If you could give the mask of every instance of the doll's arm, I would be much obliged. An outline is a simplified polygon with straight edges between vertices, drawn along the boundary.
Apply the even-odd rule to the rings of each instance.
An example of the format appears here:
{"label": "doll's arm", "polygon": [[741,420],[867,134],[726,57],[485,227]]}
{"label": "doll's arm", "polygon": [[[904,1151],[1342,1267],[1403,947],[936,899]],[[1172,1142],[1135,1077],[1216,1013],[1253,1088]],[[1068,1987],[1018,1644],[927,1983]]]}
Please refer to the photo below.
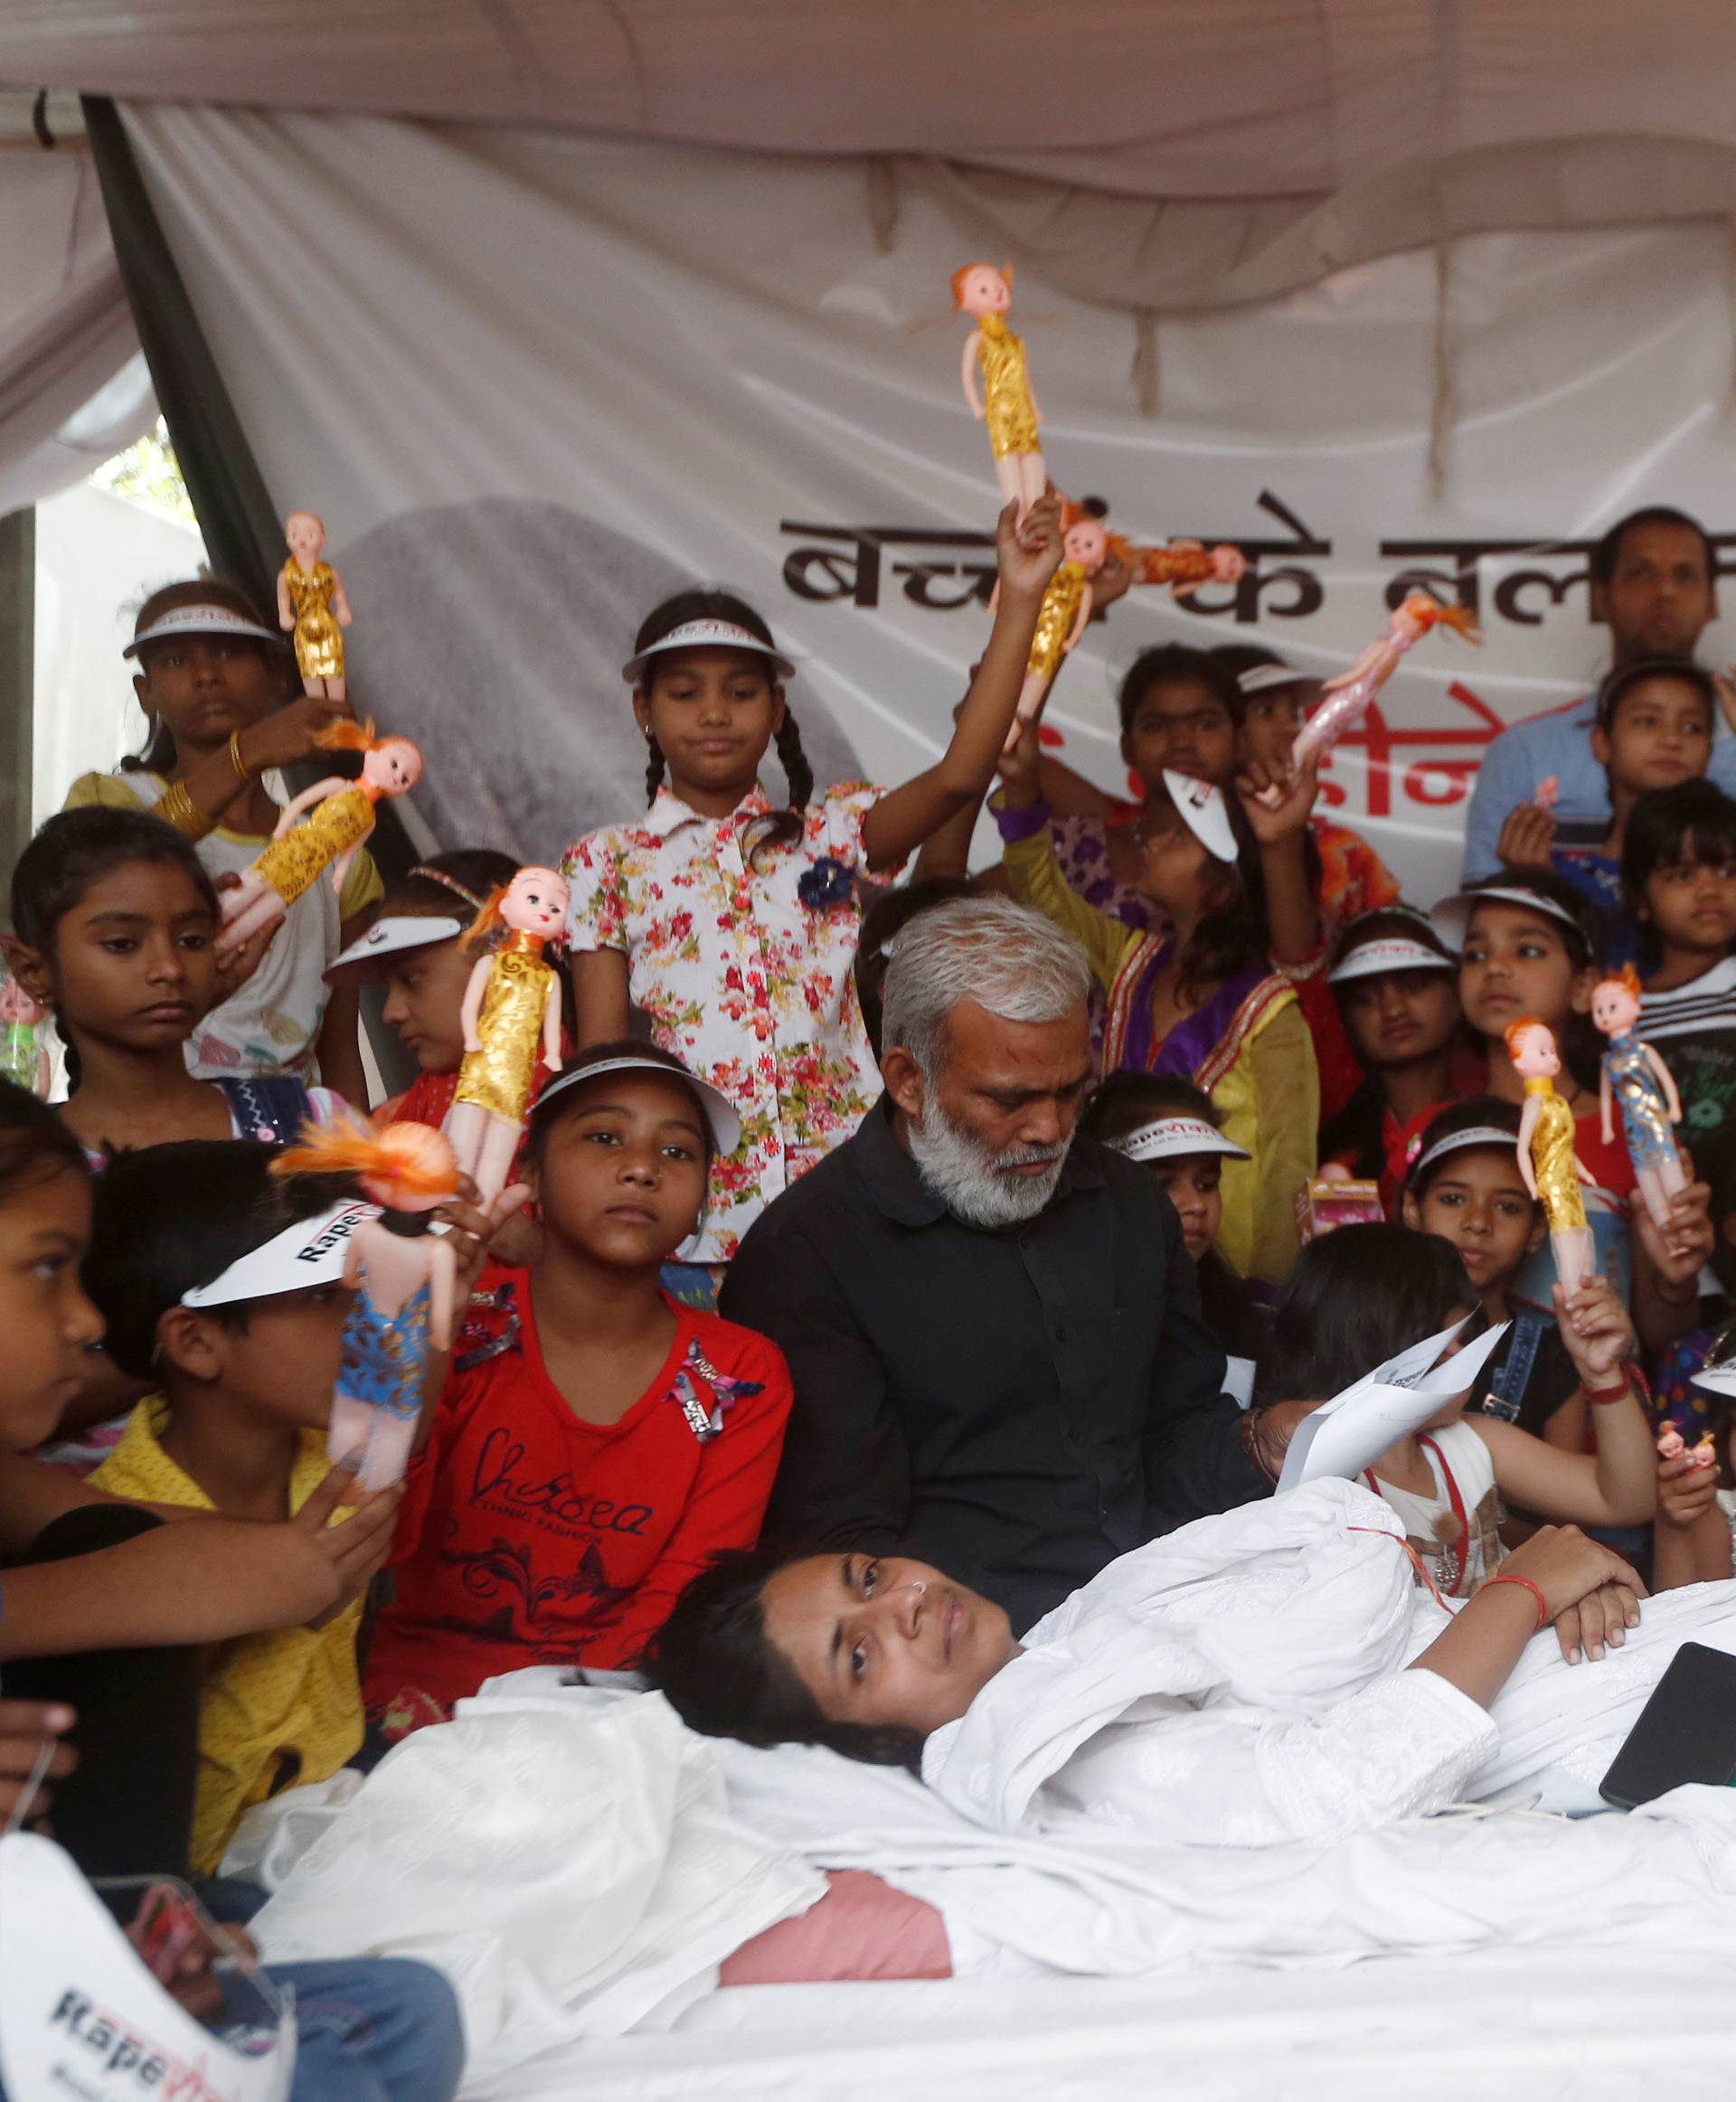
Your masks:
{"label": "doll's arm", "polygon": [[1580,1183],[1587,1187],[1596,1187],[1596,1178],[1575,1153],[1573,1159],[1574,1168]]}
{"label": "doll's arm", "polygon": [[327,777],[302,791],[285,806],[274,828],[273,838],[279,840],[285,837],[299,817],[318,803],[349,787],[350,783],[341,777]]}
{"label": "doll's arm", "polygon": [[1528,1193],[1534,1202],[1540,1197],[1531,1147],[1539,1115],[1538,1098],[1528,1095],[1523,1108],[1521,1124],[1516,1141],[1516,1155],[1519,1170]]}
{"label": "doll's arm", "polygon": [[353,624],[353,615],[340,574],[334,567],[331,570],[332,581],[330,601],[334,614],[340,626],[346,628]]}
{"label": "doll's arm", "polygon": [[340,854],[332,866],[331,879],[333,889],[342,897],[351,868],[368,834],[354,843]]}
{"label": "doll's arm", "polygon": [[982,339],[980,331],[974,331],[967,340],[964,347],[961,367],[961,382],[967,401],[975,418],[980,420],[985,419],[986,410],[976,387],[976,371],[978,347]]}
{"label": "doll's arm", "polygon": [[558,1070],[561,1061],[561,1000],[559,980],[554,978],[550,984],[545,1003],[543,1017],[543,1063],[552,1071]]}
{"label": "doll's arm", "polygon": [[1071,654],[1081,637],[1090,620],[1094,603],[1094,595],[1091,584],[1088,581],[1082,588],[1080,603],[1073,627],[1064,645],[1064,654]]}
{"label": "doll's arm", "polygon": [[467,984],[460,1008],[460,1020],[463,1043],[467,1053],[478,1051],[481,1048],[477,1024],[481,1004],[493,966],[493,958],[485,957],[478,959]]}
{"label": "doll's arm", "polygon": [[[1671,1123],[1680,1123],[1683,1113],[1679,1092],[1671,1072],[1661,1056],[1653,1046],[1646,1044],[1642,1048],[1664,1093]],[[1604,1136],[1609,1136],[1607,1128]]]}
{"label": "doll's arm", "polygon": [[1612,1142],[1613,1133],[1612,1112],[1612,1086],[1608,1068],[1603,1066],[1600,1070],[1599,1094],[1602,1140],[1607,1144]]}
{"label": "doll's arm", "polygon": [[361,1229],[352,1237],[346,1249],[342,1278],[344,1285],[356,1290],[362,1286],[364,1265],[359,1240]]}
{"label": "doll's arm", "polygon": [[1039,406],[1033,385],[1031,381],[1027,368],[1026,378],[1026,392],[1033,420],[1041,426],[1044,419]]}
{"label": "doll's arm", "polygon": [[280,627],[286,631],[292,630],[296,625],[296,617],[291,603],[286,577],[280,569],[277,581],[277,610]]}
{"label": "doll's arm", "polygon": [[1341,691],[1354,684],[1365,676],[1374,672],[1375,668],[1388,654],[1390,646],[1382,639],[1367,646],[1349,669],[1323,683],[1322,693],[1332,693]]}

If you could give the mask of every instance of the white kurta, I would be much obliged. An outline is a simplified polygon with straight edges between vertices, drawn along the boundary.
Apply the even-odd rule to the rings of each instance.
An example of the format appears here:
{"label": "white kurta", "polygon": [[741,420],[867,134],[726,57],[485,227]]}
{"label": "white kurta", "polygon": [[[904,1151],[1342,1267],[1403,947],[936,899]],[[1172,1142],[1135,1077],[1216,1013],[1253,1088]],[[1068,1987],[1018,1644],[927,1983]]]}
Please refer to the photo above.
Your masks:
{"label": "white kurta", "polygon": [[1596,1804],[1595,1785],[1681,1640],[1696,1639],[1736,1653],[1736,1583],[1699,1587],[1646,1603],[1641,1628],[1600,1664],[1566,1666],[1552,1630],[1535,1637],[1492,1713],[1485,1711],[1433,1673],[1405,1668],[1448,1625],[1447,1613],[1416,1584],[1396,1513],[1357,1484],[1324,1480],[1290,1494],[1195,1523],[1120,1559],[1031,1631],[1024,1654],[994,1678],[962,1720],[932,1736],[924,1753],[923,1778],[955,1807],[982,1824],[1054,1833],[1115,1824],[1162,1843],[1244,1845],[1332,1839],[1455,1803],[1525,1789],[1574,1808]]}

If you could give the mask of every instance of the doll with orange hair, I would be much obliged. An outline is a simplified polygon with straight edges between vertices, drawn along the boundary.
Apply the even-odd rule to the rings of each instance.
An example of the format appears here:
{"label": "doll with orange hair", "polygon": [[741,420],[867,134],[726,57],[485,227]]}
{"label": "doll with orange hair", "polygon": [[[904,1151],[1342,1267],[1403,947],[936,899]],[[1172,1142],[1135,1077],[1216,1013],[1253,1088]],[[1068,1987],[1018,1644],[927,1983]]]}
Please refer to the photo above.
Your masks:
{"label": "doll with orange hair", "polygon": [[382,1212],[355,1230],[348,1244],[343,1278],[356,1293],[344,1332],[340,1369],[333,1402],[328,1448],[334,1458],[359,1457],[359,1487],[370,1493],[399,1481],[407,1466],[418,1422],[429,1356],[450,1349],[456,1307],[457,1256],[449,1240],[431,1234],[433,1210],[458,1196],[458,1164],[448,1139],[427,1126],[406,1122],[375,1129],[354,1119],[321,1127],[305,1126],[299,1142],[272,1164],[273,1174],[341,1174],[352,1177]]}
{"label": "doll with orange hair", "polygon": [[1517,1165],[1529,1194],[1542,1204],[1562,1293],[1571,1298],[1596,1267],[1595,1245],[1581,1191],[1593,1178],[1577,1155],[1575,1121],[1570,1103],[1553,1087],[1562,1065],[1552,1030],[1535,1015],[1519,1018],[1508,1025],[1504,1035],[1513,1068],[1524,1082],[1524,1097],[1517,1141]]}
{"label": "doll with orange hair", "polygon": [[1615,1096],[1620,1097],[1625,1142],[1641,1193],[1654,1221],[1662,1230],[1675,1223],[1671,1201],[1688,1183],[1672,1127],[1682,1118],[1682,1103],[1672,1074],[1657,1051],[1634,1035],[1641,1013],[1641,986],[1631,962],[1598,983],[1592,992],[1591,1018],[1609,1043],[1601,1061],[1599,1093],[1602,1136],[1607,1144],[1612,1137],[1612,1110]]}
{"label": "doll with orange hair", "polygon": [[277,608],[280,628],[291,633],[306,694],[344,700],[346,690],[343,630],[352,625],[353,616],[340,575],[333,566],[320,559],[326,533],[323,521],[312,511],[297,509],[285,518],[286,542],[290,551],[278,576]]}
{"label": "doll with orange hair", "polygon": [[[363,755],[361,778],[352,782],[340,776],[327,776],[298,794],[281,811],[270,843],[242,874],[237,886],[220,894],[223,923],[216,946],[220,959],[227,959],[256,934],[274,926],[329,866],[334,889],[341,894],[353,861],[374,830],[377,801],[406,792],[420,779],[423,763],[418,747],[403,737],[375,738],[373,727],[344,717],[315,733],[313,741],[323,749],[360,750]],[[293,830],[304,813],[311,813],[306,825]]]}
{"label": "doll with orange hair", "polygon": [[[960,383],[974,417],[986,423],[1003,498],[1018,504],[1019,521],[1043,495],[1047,476],[1039,434],[1042,418],[1029,376],[1023,339],[1007,325],[1013,269],[977,261],[961,268],[949,279],[956,305],[977,323],[963,347]],[[980,367],[984,391],[979,398],[975,379]]]}
{"label": "doll with orange hair", "polygon": [[460,1167],[475,1180],[480,1203],[487,1207],[505,1187],[518,1144],[539,1061],[553,1071],[561,1063],[561,1002],[558,975],[541,952],[564,926],[570,887],[558,872],[535,865],[520,868],[508,883],[496,889],[461,942],[472,953],[497,936],[489,953],[478,955],[460,1006],[465,1054],[444,1128]]}
{"label": "doll with orange hair", "polygon": [[1290,763],[1298,769],[1311,754],[1325,752],[1351,729],[1394,673],[1405,654],[1436,626],[1445,626],[1472,642],[1480,644],[1481,635],[1469,613],[1460,606],[1446,606],[1425,593],[1412,593],[1391,612],[1387,635],[1367,646],[1348,670],[1323,684],[1321,701],[1295,740]]}
{"label": "doll with orange hair", "polygon": [[[1020,724],[1037,717],[1059,669],[1085,632],[1094,604],[1093,580],[1112,551],[1126,555],[1127,544],[1109,533],[1100,520],[1063,498],[1063,558],[1044,590],[1009,742],[1017,738]],[[998,580],[988,605],[991,617],[998,610]]]}

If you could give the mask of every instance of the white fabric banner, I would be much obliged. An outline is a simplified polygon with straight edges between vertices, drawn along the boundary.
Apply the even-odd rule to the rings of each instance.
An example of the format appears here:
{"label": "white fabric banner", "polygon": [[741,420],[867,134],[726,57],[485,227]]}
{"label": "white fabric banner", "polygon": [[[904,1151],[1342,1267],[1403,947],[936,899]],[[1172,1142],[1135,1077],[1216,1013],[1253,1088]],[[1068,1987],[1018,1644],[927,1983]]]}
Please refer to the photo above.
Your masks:
{"label": "white fabric banner", "polygon": [[[540,859],[643,805],[642,752],[618,674],[639,617],[668,589],[697,579],[741,589],[806,655],[790,698],[822,780],[856,771],[893,783],[932,760],[986,631],[995,494],[987,444],[958,389],[964,332],[947,280],[974,247],[930,199],[906,199],[888,253],[876,248],[863,165],[373,118],[148,107],[127,112],[142,168],[274,497],[322,511],[356,614],[350,667],[360,706],[425,743],[429,772],[415,799],[445,844],[495,844]],[[1159,414],[1144,417],[1128,374],[1131,322],[1020,278],[1012,319],[1027,342],[1054,479],[1071,495],[1101,495],[1129,539],[1236,539],[1253,565],[1241,587],[1207,589],[1191,609],[1142,589],[1094,627],[1061,674],[1049,710],[1069,759],[1109,787],[1122,782],[1113,692],[1118,672],[1148,642],[1262,640],[1312,674],[1342,668],[1419,577],[1475,605],[1488,634],[1481,652],[1438,634],[1409,656],[1361,733],[1333,755],[1328,796],[1426,900],[1455,878],[1468,780],[1496,727],[1584,690],[1603,665],[1603,635],[1588,623],[1585,550],[1605,524],[1642,501],[1669,500],[1703,515],[1736,564],[1724,232],[1713,224],[1637,233],[1477,236],[1451,249],[1442,307],[1434,253],[1392,257],[1280,302],[1161,325],[1154,336]],[[1454,390],[1443,495],[1431,496],[1428,442],[1440,375]]]}

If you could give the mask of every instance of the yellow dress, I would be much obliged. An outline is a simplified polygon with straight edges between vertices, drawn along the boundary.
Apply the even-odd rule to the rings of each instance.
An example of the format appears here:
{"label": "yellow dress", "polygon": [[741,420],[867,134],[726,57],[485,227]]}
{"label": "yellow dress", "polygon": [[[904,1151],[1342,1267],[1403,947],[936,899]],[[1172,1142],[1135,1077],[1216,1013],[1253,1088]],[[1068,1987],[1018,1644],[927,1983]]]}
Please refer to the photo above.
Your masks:
{"label": "yellow dress", "polygon": [[1589,1223],[1583,1200],[1582,1186],[1575,1164],[1576,1123],[1569,1103],[1555,1091],[1552,1079],[1546,1076],[1525,1080],[1525,1094],[1539,1100],[1540,1114],[1530,1142],[1533,1171],[1550,1233],[1586,1230]]}
{"label": "yellow dress", "polygon": [[375,824],[374,802],[361,786],[351,786],[333,794],[314,807],[305,821],[282,839],[272,841],[251,865],[251,871],[281,897],[286,907],[295,902],[340,855],[369,836]]}
{"label": "yellow dress", "polygon": [[1029,391],[1024,347],[1021,337],[997,315],[984,315],[979,321],[978,363],[984,378],[986,423],[995,459],[1042,450],[1036,417]]}
{"label": "yellow dress", "polygon": [[480,1049],[464,1056],[454,1093],[453,1104],[470,1103],[510,1123],[521,1122],[527,1108],[539,1058],[550,988],[556,983],[553,968],[542,958],[542,941],[537,936],[514,931],[495,952],[477,1018]]}
{"label": "yellow dress", "polygon": [[329,605],[337,582],[331,566],[317,561],[311,573],[305,572],[293,556],[285,562],[281,574],[296,615],[294,641],[298,665],[303,677],[344,678],[344,656],[343,632]]}
{"label": "yellow dress", "polygon": [[1052,680],[1064,659],[1066,641],[1071,634],[1087,581],[1086,570],[1071,560],[1062,561],[1044,593],[1028,660],[1029,671]]}

